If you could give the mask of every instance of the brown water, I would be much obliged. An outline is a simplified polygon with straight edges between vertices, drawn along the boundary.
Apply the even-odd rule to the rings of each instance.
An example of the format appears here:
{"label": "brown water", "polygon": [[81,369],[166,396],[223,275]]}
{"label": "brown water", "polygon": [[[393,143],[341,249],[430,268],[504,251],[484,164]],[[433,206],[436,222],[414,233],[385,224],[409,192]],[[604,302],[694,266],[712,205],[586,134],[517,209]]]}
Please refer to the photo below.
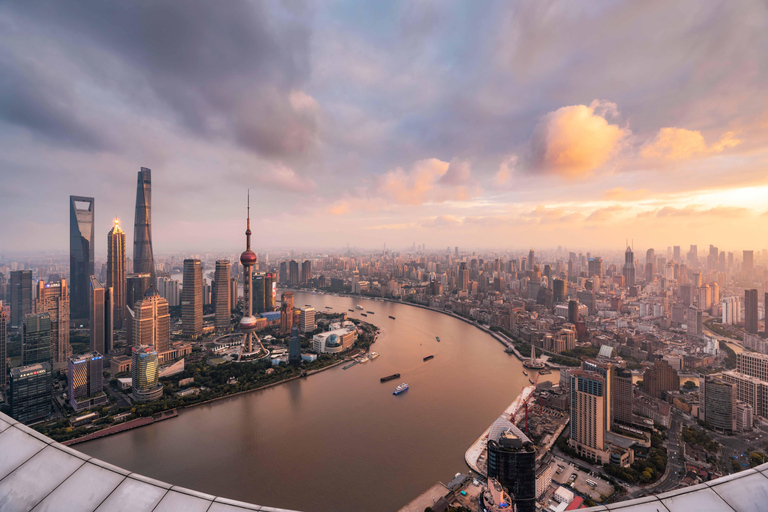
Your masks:
{"label": "brown water", "polygon": [[[178,418],[75,446],[78,450],[135,472],[203,492],[264,505],[309,511],[396,510],[438,481],[448,482],[456,472],[467,472],[463,453],[529,382],[518,359],[504,353],[502,344],[473,326],[446,315],[406,305],[340,297],[296,293],[295,305],[310,304],[319,311],[347,311],[359,304],[376,314],[361,317],[359,309],[349,315],[377,324],[384,331],[372,348],[381,354],[377,359],[345,370],[339,366],[316,375],[252,393],[181,411]],[[409,391],[393,397],[392,390],[401,382],[409,383]],[[381,384],[379,378],[399,371],[402,378]],[[556,383],[560,376],[555,372],[545,378]],[[434,353],[432,361],[423,362],[421,358]]]}

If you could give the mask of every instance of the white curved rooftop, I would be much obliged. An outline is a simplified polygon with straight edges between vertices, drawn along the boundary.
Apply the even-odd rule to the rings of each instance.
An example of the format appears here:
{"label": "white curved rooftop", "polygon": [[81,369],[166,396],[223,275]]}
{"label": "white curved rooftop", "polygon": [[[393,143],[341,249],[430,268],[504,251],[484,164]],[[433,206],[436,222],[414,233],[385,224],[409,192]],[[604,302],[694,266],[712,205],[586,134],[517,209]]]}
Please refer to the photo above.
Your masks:
{"label": "white curved rooftop", "polygon": [[[0,508],[3,512],[32,511],[38,512],[66,510],[70,512],[112,511],[121,512],[234,512],[251,511],[274,512],[293,512],[288,510],[256,505],[214,496],[176,486],[133,473],[91,457],[56,442],[0,413]],[[761,466],[698,485],[657,495],[585,509],[589,511],[656,512],[760,512],[768,510],[768,463]]]}
{"label": "white curved rooftop", "polygon": [[7,416],[0,413],[0,510],[4,512],[49,511],[88,512],[97,511],[122,512],[240,512],[244,511],[291,512],[287,510],[250,504],[210,495],[176,486],[127,471],[62,445]]}

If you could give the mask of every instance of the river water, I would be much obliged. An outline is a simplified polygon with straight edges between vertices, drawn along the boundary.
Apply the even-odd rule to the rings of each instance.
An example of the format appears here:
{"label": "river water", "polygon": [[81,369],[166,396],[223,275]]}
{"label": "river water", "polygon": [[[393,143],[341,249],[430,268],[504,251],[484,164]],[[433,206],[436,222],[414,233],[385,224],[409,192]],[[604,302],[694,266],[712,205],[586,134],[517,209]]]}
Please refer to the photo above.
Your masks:
{"label": "river water", "polygon": [[[370,313],[366,320],[357,309],[348,315],[374,323],[384,331],[371,349],[380,353],[378,359],[344,370],[339,366],[307,378],[181,411],[178,418],[78,445],[76,449],[127,469],[177,485],[225,497],[270,506],[309,511],[395,511],[438,481],[449,482],[457,471],[467,472],[463,453],[529,382],[518,359],[503,352],[503,346],[484,332],[460,320],[442,314],[406,305],[296,292],[295,305],[310,304],[319,311],[344,312],[360,304]],[[401,382],[408,382],[410,390],[395,397],[391,392]],[[379,378],[397,372],[402,378],[381,384]],[[556,371],[541,378],[556,382],[560,377]],[[434,354],[434,360],[423,362],[422,357]]]}

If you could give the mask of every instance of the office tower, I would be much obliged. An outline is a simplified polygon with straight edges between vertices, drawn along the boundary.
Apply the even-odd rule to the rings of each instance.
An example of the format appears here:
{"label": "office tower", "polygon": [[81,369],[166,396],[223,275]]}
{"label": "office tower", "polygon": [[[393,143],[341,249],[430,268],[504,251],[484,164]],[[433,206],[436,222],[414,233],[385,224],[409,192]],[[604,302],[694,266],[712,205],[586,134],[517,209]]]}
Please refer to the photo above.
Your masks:
{"label": "office tower", "polygon": [[598,257],[593,257],[588,260],[588,277],[597,276],[602,280],[603,276],[603,269],[602,258]]}
{"label": "office tower", "polygon": [[702,311],[693,306],[692,306],[687,309],[686,316],[687,334],[698,336],[702,334],[703,330],[703,322]]}
{"label": "office tower", "polygon": [[17,270],[11,271],[10,288],[11,326],[16,328],[21,327],[25,316],[33,312],[32,279],[32,272],[28,270]]}
{"label": "office tower", "polygon": [[215,314],[215,329],[221,331],[229,331],[232,307],[230,303],[230,262],[227,260],[216,260],[215,278],[215,290],[216,298],[214,306]]}
{"label": "office tower", "polygon": [[113,349],[113,342],[114,310],[112,306],[114,299],[114,289],[103,286],[96,277],[91,276],[90,281],[90,297],[89,301],[90,319],[90,351],[102,354],[107,354]]}
{"label": "office tower", "polygon": [[43,362],[51,363],[51,350],[52,346],[51,337],[52,323],[49,313],[42,313],[40,314],[30,314],[26,315],[23,323],[22,344],[22,365],[28,365]]}
{"label": "office tower", "polygon": [[359,294],[361,291],[359,276],[359,273],[356,269],[352,274],[352,290],[351,290],[353,294]]}
{"label": "office tower", "polygon": [[706,284],[698,288],[698,306],[700,310],[707,310],[711,308],[712,302],[712,291],[709,285]]}
{"label": "office tower", "polygon": [[465,262],[461,262],[459,268],[459,289],[463,291],[468,291],[469,287],[469,272]]}
{"label": "office tower", "polygon": [[95,199],[90,197],[70,196],[70,319],[75,320],[87,320],[89,315],[88,303],[89,277],[94,274],[94,257],[95,241],[94,234],[95,212]]}
{"label": "office tower", "polygon": [[650,282],[653,280],[653,276],[655,273],[655,250],[652,248],[647,250],[646,255],[646,280]]}
{"label": "office tower", "polygon": [[751,279],[753,271],[754,265],[754,254],[752,250],[743,250],[742,270],[743,274],[746,279]]}
{"label": "office tower", "polygon": [[125,305],[130,308],[133,308],[136,302],[140,301],[151,285],[151,274],[147,273],[130,273],[126,275],[126,297]]}
{"label": "office tower", "polygon": [[258,262],[257,256],[251,249],[251,241],[249,195],[248,198],[247,216],[246,243],[246,250],[241,254],[240,261],[243,266],[244,272],[243,318],[241,320],[241,328],[244,332],[243,346],[247,354],[253,352],[253,331],[255,327],[256,320],[253,316],[253,298],[252,294],[253,268]]}
{"label": "office tower", "polygon": [[47,418],[51,414],[52,398],[52,377],[50,365],[47,361],[13,368],[10,371],[10,395],[11,417],[23,423],[27,423]]}
{"label": "office tower", "polygon": [[272,273],[267,273],[265,279],[265,307],[266,311],[275,311],[276,309],[277,286],[276,275]]}
{"label": "office tower", "polygon": [[230,304],[232,309],[236,308],[238,301],[238,278],[230,278]]}
{"label": "office tower", "polygon": [[140,274],[150,274],[148,285],[156,285],[156,273],[153,255],[151,228],[151,170],[143,167],[138,171],[134,229],[133,264],[133,273]]}
{"label": "office tower", "polygon": [[492,426],[487,440],[487,475],[489,479],[496,479],[513,497],[517,512],[535,512],[536,489],[535,468],[535,448],[527,436],[510,422],[500,417]]}
{"label": "office tower", "polygon": [[197,337],[202,333],[203,315],[203,297],[201,263],[199,259],[185,259],[183,263],[183,282],[181,294],[182,320],[182,331],[184,336],[193,337]]}
{"label": "office tower", "polygon": [[312,277],[312,264],[310,260],[306,260],[302,263],[301,274],[301,284],[306,285],[308,284]]}
{"label": "office tower", "polygon": [[707,376],[702,387],[703,395],[702,400],[704,407],[704,421],[717,430],[728,431],[732,431],[736,429],[737,414],[737,385],[734,383],[727,382],[718,377]]}
{"label": "office tower", "polygon": [[299,267],[298,262],[292,259],[289,263],[289,285],[292,286],[298,285],[300,280]]}
{"label": "office tower", "polygon": [[605,421],[602,428],[606,431],[612,428],[614,419],[614,415],[612,407],[613,403],[613,393],[614,395],[613,385],[615,378],[614,366],[611,362],[603,360],[584,360],[582,363],[582,370],[600,375],[605,380],[605,387],[603,396],[605,397],[604,406],[603,417]]}
{"label": "office tower", "polygon": [[281,331],[284,333],[289,333],[293,324],[294,297],[292,292],[284,292],[281,296]]}
{"label": "office tower", "polygon": [[4,389],[7,383],[7,329],[9,321],[9,317],[8,312],[3,304],[3,301],[0,301],[0,390]]}
{"label": "office tower", "polygon": [[[768,292],[766,292],[764,296],[764,305],[766,313],[765,316],[765,332],[768,337]],[[713,301],[715,300],[714,297],[714,291],[713,294]],[[717,286],[716,282],[713,286]]]}
{"label": "office tower", "polygon": [[625,254],[625,262],[623,268],[624,283],[626,287],[634,286],[636,281],[636,271],[634,263],[634,256],[631,248],[628,245]]}
{"label": "office tower", "polygon": [[288,275],[288,269],[287,262],[283,261],[281,261],[279,267],[279,283],[284,285],[289,283]]}
{"label": "office tower", "polygon": [[745,290],[745,313],[744,320],[745,330],[749,333],[757,334],[758,330],[758,295],[756,289]]}
{"label": "office tower", "polygon": [[571,299],[568,305],[568,321],[574,324],[578,322],[579,318],[579,301]]}
{"label": "office tower", "polygon": [[316,312],[314,308],[310,307],[305,307],[300,310],[300,316],[299,327],[301,332],[304,333],[312,332],[316,329],[315,316]]}
{"label": "office tower", "polygon": [[[40,279],[37,284],[37,299],[35,303],[35,313],[49,313],[51,324],[51,364],[54,371],[64,367],[72,351],[69,341],[70,305],[70,300],[66,278],[57,283],[46,283]],[[90,283],[90,275],[88,279],[89,285],[85,292],[89,293]],[[88,301],[88,296],[86,296],[86,304]],[[90,318],[87,314],[85,319]]]}
{"label": "office tower", "polygon": [[123,318],[125,313],[126,295],[125,249],[125,234],[120,227],[118,219],[115,219],[113,228],[108,232],[106,288],[112,288],[112,311],[113,325],[115,329],[123,329]]}
{"label": "office tower", "polygon": [[179,281],[171,279],[167,277],[158,278],[157,290],[163,298],[167,300],[169,307],[172,307],[180,305],[180,300]]}
{"label": "office tower", "polygon": [[529,269],[533,269],[535,261],[534,254],[534,250],[532,249],[529,250],[528,261],[528,265]]}
{"label": "office tower", "polygon": [[266,311],[266,296],[267,292],[266,287],[266,272],[254,272],[252,283],[253,283],[253,310],[257,313],[262,313]]}
{"label": "office tower", "polygon": [[68,393],[70,404],[76,412],[89,409],[97,406],[107,404],[109,400],[103,389],[103,358],[101,354],[96,352],[91,352],[86,354],[69,357],[69,389]]}
{"label": "office tower", "polygon": [[737,354],[737,371],[746,375],[768,382],[768,355],[752,352],[743,351]]}
{"label": "office tower", "polygon": [[666,360],[656,360],[653,366],[646,369],[643,378],[643,390],[648,394],[657,398],[662,399],[665,392],[672,391],[679,391],[680,387],[680,380],[677,372]]}
{"label": "office tower", "polygon": [[297,364],[301,362],[301,342],[298,327],[294,326],[291,330],[289,341],[289,363],[293,364]]}
{"label": "office tower", "polygon": [[618,421],[629,424],[632,423],[633,389],[632,386],[632,372],[624,368],[615,368],[611,396],[614,421]]}
{"label": "office tower", "polygon": [[607,458],[605,454],[605,425],[609,423],[609,418],[606,418],[606,402],[610,400],[607,394],[607,380],[597,373],[581,370],[570,370],[571,383],[570,387],[571,407],[570,415],[571,419],[571,429],[569,445],[578,451],[581,456],[591,458],[600,461]]}
{"label": "office tower", "polygon": [[141,402],[146,402],[156,400],[162,397],[163,392],[163,388],[159,381],[159,369],[158,354],[154,347],[146,345],[136,345],[132,347],[132,394],[134,401]]}
{"label": "office tower", "polygon": [[126,319],[127,325],[128,342],[132,345],[141,345],[153,347],[157,353],[161,354],[170,350],[170,315],[167,301],[159,295],[155,288],[151,287],[146,293],[144,298],[135,304],[134,309],[126,308],[127,315]]}

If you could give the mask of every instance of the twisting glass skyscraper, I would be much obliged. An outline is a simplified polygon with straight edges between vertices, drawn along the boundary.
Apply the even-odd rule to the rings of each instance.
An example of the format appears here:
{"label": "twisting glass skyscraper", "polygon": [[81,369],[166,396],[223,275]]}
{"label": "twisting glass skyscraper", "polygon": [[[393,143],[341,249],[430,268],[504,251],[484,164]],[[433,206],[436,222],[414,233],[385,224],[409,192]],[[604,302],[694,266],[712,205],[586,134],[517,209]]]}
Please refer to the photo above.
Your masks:
{"label": "twisting glass skyscraper", "polygon": [[92,197],[70,196],[70,319],[75,320],[89,319],[88,301],[90,276],[94,274],[94,233],[95,201]]}
{"label": "twisting glass skyscraper", "polygon": [[147,273],[151,275],[149,285],[156,286],[156,276],[153,255],[151,229],[151,169],[142,167],[138,174],[134,231],[133,272],[138,274]]}

